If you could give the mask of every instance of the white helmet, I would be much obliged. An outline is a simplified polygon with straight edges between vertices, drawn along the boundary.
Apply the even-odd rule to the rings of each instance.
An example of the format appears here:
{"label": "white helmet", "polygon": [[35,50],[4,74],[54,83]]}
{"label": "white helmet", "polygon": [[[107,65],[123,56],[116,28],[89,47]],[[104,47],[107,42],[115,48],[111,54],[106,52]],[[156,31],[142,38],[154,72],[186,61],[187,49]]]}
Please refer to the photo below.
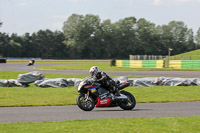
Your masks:
{"label": "white helmet", "polygon": [[99,71],[99,67],[95,66],[94,66],[90,68],[89,72],[91,76],[92,77],[96,77],[96,76]]}

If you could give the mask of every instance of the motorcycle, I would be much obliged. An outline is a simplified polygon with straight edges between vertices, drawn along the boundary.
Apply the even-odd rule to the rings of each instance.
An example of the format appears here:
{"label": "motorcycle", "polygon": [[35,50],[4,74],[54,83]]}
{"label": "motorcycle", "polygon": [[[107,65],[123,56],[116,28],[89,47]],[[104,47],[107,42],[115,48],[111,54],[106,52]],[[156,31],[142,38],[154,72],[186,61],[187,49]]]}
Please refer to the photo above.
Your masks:
{"label": "motorcycle", "polygon": [[91,77],[87,77],[81,81],[78,87],[78,92],[80,93],[76,100],[77,104],[79,108],[85,111],[89,111],[93,110],[95,106],[98,107],[114,107],[118,106],[123,109],[126,110],[131,110],[135,107],[136,103],[136,101],[133,95],[130,93],[126,91],[120,91],[123,89],[129,86],[130,85],[128,82],[124,82],[120,83],[119,81],[116,83],[120,92],[120,96],[116,96],[111,92],[107,89],[101,86],[101,84],[93,82]]}

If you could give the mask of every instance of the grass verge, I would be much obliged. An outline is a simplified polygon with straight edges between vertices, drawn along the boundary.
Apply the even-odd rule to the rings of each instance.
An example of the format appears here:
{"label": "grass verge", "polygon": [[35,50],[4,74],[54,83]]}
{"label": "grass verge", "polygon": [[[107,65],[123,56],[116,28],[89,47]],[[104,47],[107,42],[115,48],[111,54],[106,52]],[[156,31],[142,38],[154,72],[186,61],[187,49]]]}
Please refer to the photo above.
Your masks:
{"label": "grass verge", "polygon": [[[36,106],[59,105],[71,105],[76,104],[76,97],[78,96],[77,87],[54,88],[49,87],[47,88],[36,87],[34,84],[30,84],[30,86],[26,88],[22,87],[0,87],[0,106]],[[200,86],[173,86],[169,87],[165,86],[153,86],[151,87],[129,87],[125,89],[134,95],[138,103],[161,102],[173,102],[194,101],[200,101]],[[13,79],[11,78],[17,79],[18,75],[22,73],[22,72],[0,71],[0,79]],[[75,75],[53,74],[43,74],[48,78],[83,78],[87,75]]]}
{"label": "grass verge", "polygon": [[66,132],[75,133],[86,133],[91,132],[100,133],[104,132],[105,133],[167,133],[171,132],[182,133],[198,133],[200,130],[200,116],[195,116],[197,117],[179,117],[157,118],[138,118],[116,119],[112,119],[90,120],[75,120],[71,121],[53,122],[36,122],[22,123],[18,123],[0,124],[0,129],[1,133],[62,133]]}
{"label": "grass verge", "polygon": [[[35,63],[89,63],[93,62],[92,63],[96,62],[101,63],[110,63],[111,60],[62,60],[48,59],[44,59],[40,60],[35,60]],[[27,63],[31,60],[26,59],[22,60],[24,59],[20,60],[16,60],[8,59],[7,62],[9,64],[29,64]]]}
{"label": "grass verge", "polygon": [[81,65],[78,64],[74,65],[57,65],[45,66],[35,67],[38,69],[42,69],[59,70],[88,70],[90,67],[95,66],[99,66],[100,70],[103,71],[200,71],[200,69],[180,69],[164,68],[132,68],[120,67],[116,67],[112,66],[112,67],[108,64],[79,64]]}
{"label": "grass verge", "polygon": [[[83,78],[87,76],[89,75],[74,75],[60,74],[54,74],[46,73],[42,73],[45,77],[46,78]],[[21,72],[7,71],[0,71],[0,79],[17,79],[19,74],[23,74],[28,72]]]}
{"label": "grass verge", "polygon": [[[36,87],[32,84],[31,86],[26,88],[20,87],[0,87],[0,105],[1,107],[6,106],[32,106],[63,105],[71,105],[76,104],[76,97],[78,96],[77,87],[54,88],[48,87],[49,88],[44,88]],[[126,90],[133,94],[135,96],[137,103],[163,102],[173,102],[194,101],[200,101],[200,87],[198,86],[176,86],[170,87],[157,86],[153,87],[128,87]]]}

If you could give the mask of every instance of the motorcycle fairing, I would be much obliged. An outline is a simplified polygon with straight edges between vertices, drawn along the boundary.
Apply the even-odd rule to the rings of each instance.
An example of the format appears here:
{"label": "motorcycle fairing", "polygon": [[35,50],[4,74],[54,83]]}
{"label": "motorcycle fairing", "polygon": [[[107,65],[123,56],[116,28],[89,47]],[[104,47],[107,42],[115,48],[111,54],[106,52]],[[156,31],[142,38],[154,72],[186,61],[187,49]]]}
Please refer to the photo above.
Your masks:
{"label": "motorcycle fairing", "polygon": [[111,99],[110,98],[104,99],[100,99],[98,96],[95,101],[96,105],[96,107],[109,107],[111,104]]}
{"label": "motorcycle fairing", "polygon": [[98,91],[99,95],[106,94],[104,93],[108,93],[110,92],[106,89],[102,87],[99,87]]}
{"label": "motorcycle fairing", "polygon": [[95,93],[96,92],[96,88],[99,88],[99,86],[85,86],[84,88],[86,88],[87,87],[88,89],[91,93]]}

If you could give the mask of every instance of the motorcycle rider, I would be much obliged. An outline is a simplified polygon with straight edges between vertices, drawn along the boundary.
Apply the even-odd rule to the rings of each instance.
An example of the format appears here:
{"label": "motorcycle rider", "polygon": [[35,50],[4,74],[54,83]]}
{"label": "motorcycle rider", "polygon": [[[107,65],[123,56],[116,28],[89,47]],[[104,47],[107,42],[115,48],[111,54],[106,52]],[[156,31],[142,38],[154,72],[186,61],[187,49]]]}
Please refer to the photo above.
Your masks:
{"label": "motorcycle rider", "polygon": [[90,68],[89,72],[91,76],[95,82],[99,83],[106,88],[107,88],[112,92],[114,92],[116,96],[120,96],[120,93],[116,84],[115,81],[110,78],[105,72],[101,71],[99,71],[99,67],[95,66],[94,66]]}

